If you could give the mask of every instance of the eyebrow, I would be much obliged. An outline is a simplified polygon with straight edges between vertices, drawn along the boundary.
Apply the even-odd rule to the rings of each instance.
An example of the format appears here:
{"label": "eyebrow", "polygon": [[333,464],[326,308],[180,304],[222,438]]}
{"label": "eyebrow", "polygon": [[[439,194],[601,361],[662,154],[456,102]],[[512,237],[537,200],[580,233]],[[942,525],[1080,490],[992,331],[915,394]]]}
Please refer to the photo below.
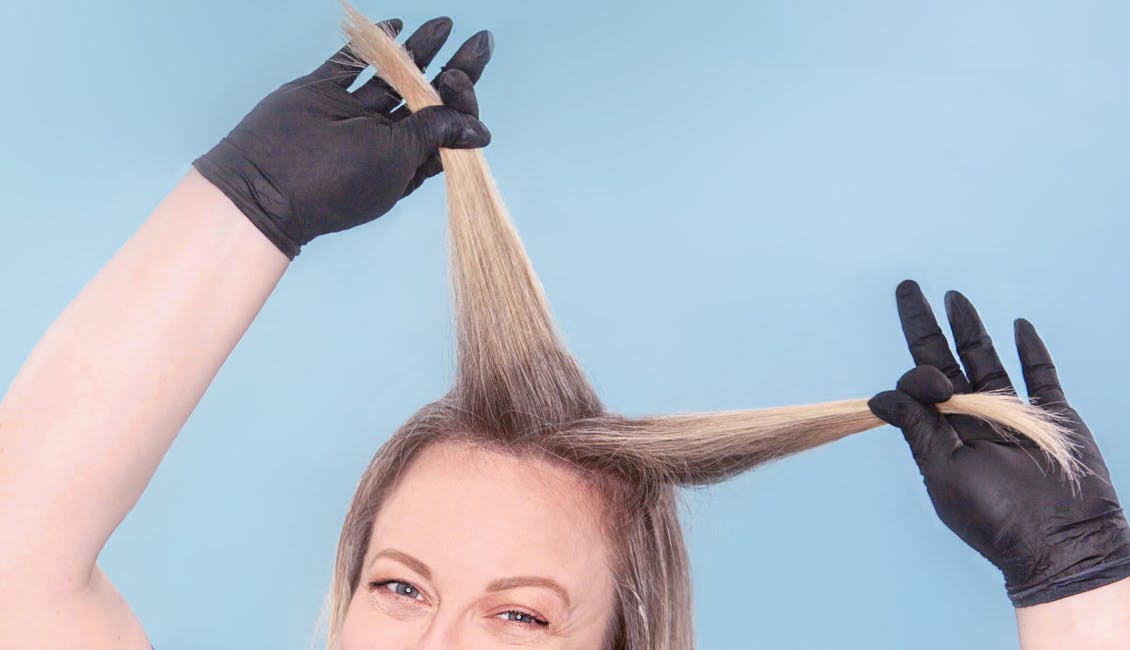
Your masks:
{"label": "eyebrow", "polygon": [[426,579],[430,581],[432,577],[430,569],[425,563],[408,554],[392,548],[382,550],[375,555],[369,563],[368,567],[372,567],[376,560],[382,557],[388,557],[402,563],[421,575]]}
{"label": "eyebrow", "polygon": [[555,591],[565,603],[567,607],[571,607],[570,599],[567,591],[557,582],[547,577],[533,576],[516,576],[497,579],[490,583],[487,588],[488,592],[502,591],[507,589],[525,586],[545,587]]}
{"label": "eyebrow", "polygon": [[[567,607],[571,607],[571,601],[567,590],[559,583],[551,578],[539,576],[513,576],[494,580],[487,586],[486,591],[495,592],[524,586],[543,587],[554,591],[565,603]],[[389,547],[377,553],[369,563],[368,567],[372,566],[378,558],[388,557],[405,565],[428,580],[432,579],[431,570],[427,565],[418,559],[404,552]]]}

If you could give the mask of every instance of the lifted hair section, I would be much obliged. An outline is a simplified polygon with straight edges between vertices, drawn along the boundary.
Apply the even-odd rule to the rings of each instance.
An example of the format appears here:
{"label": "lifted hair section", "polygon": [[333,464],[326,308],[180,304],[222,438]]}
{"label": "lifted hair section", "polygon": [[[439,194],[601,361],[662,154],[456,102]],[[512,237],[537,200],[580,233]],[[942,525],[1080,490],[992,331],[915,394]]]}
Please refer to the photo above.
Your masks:
{"label": "lifted hair section", "polygon": [[[568,352],[555,326],[544,292],[517,234],[481,149],[439,149],[447,183],[448,248],[457,342],[457,367],[451,391],[411,416],[377,452],[360,481],[341,533],[331,603],[329,648],[337,650],[341,627],[358,581],[375,514],[415,455],[431,444],[451,439],[480,440],[517,455],[534,454],[560,459],[598,486],[606,497],[618,603],[606,644],[611,650],[689,650],[694,647],[688,562],[676,508],[675,487],[715,483],[761,464],[883,425],[862,399],[750,410],[629,417],[607,412],[576,359]],[[958,394],[935,406],[944,413],[973,415],[1012,435],[1028,437],[1075,482],[1083,469],[1073,454],[1076,444],[1054,413],[1023,402],[1013,394]],[[411,111],[442,103],[437,93],[395,38],[342,1],[347,15],[343,27],[353,50],[403,97]]]}

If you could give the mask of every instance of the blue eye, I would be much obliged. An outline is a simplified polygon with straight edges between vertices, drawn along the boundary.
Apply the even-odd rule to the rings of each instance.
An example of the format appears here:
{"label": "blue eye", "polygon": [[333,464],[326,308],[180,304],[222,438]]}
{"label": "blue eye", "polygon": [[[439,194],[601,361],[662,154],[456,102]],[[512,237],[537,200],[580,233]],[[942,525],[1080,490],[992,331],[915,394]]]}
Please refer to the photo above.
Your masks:
{"label": "blue eye", "polygon": [[[548,626],[548,622],[527,613],[515,610],[510,610],[502,613],[503,616],[506,616],[505,621],[512,622],[528,625]],[[514,617],[510,618],[512,614]]]}
{"label": "blue eye", "polygon": [[[410,583],[399,580],[391,580],[371,581],[368,586],[373,590],[384,587],[393,587],[386,590],[397,596],[414,600],[423,600],[421,591]],[[529,613],[517,610],[509,610],[500,614],[504,621],[525,626],[535,625],[544,627],[549,625],[548,621],[539,618]]]}
{"label": "blue eye", "polygon": [[415,600],[421,600],[421,592],[413,585],[409,583],[397,580],[372,581],[369,585],[371,589],[375,589],[391,585],[395,585],[390,591],[398,596],[409,598]]}

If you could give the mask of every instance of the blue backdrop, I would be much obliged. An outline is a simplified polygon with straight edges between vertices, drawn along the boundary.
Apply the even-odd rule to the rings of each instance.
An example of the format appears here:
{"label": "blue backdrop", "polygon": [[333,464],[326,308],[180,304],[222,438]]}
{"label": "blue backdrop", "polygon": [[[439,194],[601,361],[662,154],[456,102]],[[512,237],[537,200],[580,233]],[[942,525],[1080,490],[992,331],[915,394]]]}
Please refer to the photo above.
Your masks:
{"label": "blue backdrop", "polygon": [[[1124,500],[1130,499],[1130,438],[1125,429],[1122,369],[1130,366],[1127,244],[1130,183],[1129,5],[1119,1],[906,3],[894,0],[600,1],[358,2],[370,18],[403,17],[406,35],[427,18],[449,14],[456,27],[434,70],[473,32],[489,27],[497,40],[494,58],[478,86],[483,118],[495,138],[486,153],[564,333],[610,407],[628,414],[762,407],[866,396],[887,388],[912,365],[898,326],[892,290],[903,277],[917,278],[940,314],[943,291],[958,287],[978,306],[1011,372],[1019,379],[1010,323],[1019,315],[1034,321],[1056,358],[1069,396],[1092,426]],[[409,413],[447,390],[454,362],[445,266],[443,182],[436,178],[375,223],[315,240],[296,260],[193,414],[140,503],[110,541],[100,560],[160,648],[306,648],[329,581],[339,527],[357,479],[374,450]],[[0,11],[0,56],[6,64],[0,130],[4,187],[0,372],[6,387],[44,330],[204,152],[271,89],[312,69],[343,43],[336,2],[202,0],[176,3],[59,1],[6,3]],[[1016,646],[1015,623],[999,572],[937,520],[901,433],[884,426],[685,497],[701,648],[994,648]]]}

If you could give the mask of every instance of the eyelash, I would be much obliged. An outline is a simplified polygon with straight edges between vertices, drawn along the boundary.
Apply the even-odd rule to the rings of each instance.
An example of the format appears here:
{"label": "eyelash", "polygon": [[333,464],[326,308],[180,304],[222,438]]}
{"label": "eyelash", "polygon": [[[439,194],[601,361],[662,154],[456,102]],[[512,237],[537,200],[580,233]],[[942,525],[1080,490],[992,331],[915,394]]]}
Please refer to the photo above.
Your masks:
{"label": "eyelash", "polygon": [[[527,617],[532,620],[525,621],[515,620],[506,620],[507,623],[513,623],[522,626],[530,626],[535,625],[544,627],[549,625],[548,621],[541,619],[530,613],[518,610],[508,610],[501,613]],[[374,590],[392,584],[401,584],[409,586],[418,593],[422,593],[416,586],[411,583],[402,580],[388,579],[390,580],[373,581],[369,583],[370,590]],[[399,594],[394,592],[390,592],[394,596],[398,598],[406,598],[410,600],[416,600],[415,598]]]}

